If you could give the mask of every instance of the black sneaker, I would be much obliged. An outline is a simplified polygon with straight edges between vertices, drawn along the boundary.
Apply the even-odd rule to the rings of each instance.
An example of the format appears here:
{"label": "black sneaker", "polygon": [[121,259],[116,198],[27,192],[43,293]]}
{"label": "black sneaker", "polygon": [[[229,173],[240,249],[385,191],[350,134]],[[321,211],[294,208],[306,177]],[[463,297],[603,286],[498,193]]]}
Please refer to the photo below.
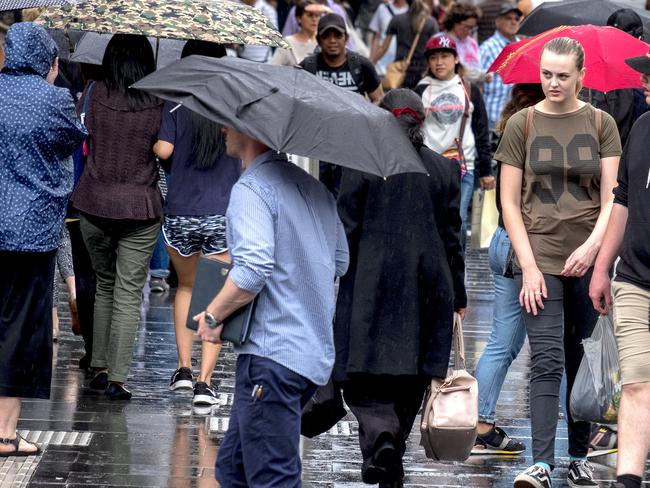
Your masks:
{"label": "black sneaker", "polygon": [[193,378],[191,370],[188,368],[184,367],[176,370],[172,376],[169,388],[170,390],[187,389],[193,389]]}
{"label": "black sneaker", "polygon": [[133,394],[123,386],[115,383],[110,383],[103,394],[110,400],[130,400]]}
{"label": "black sneaker", "polygon": [[537,465],[533,465],[517,476],[514,481],[514,488],[552,488],[550,474],[543,466]]}
{"label": "black sneaker", "polygon": [[593,424],[592,427],[588,457],[594,457],[613,453],[617,451],[617,432],[604,425]]}
{"label": "black sneaker", "polygon": [[585,460],[581,461],[572,461],[570,464],[567,480],[568,485],[573,488],[598,487],[598,483],[593,480],[593,469],[589,462]]}
{"label": "black sneaker", "polygon": [[195,405],[214,405],[220,402],[219,401],[216,395],[216,388],[204,382],[198,382],[198,380],[194,386],[194,394],[192,402]]}
{"label": "black sneaker", "polygon": [[107,372],[103,371],[96,374],[90,382],[89,385],[90,388],[96,390],[105,390],[108,386],[108,376]]}
{"label": "black sneaker", "polygon": [[510,438],[501,428],[494,426],[489,432],[483,435],[478,435],[476,441],[475,445],[471,452],[474,455],[515,455],[524,452],[526,448],[525,444]]}

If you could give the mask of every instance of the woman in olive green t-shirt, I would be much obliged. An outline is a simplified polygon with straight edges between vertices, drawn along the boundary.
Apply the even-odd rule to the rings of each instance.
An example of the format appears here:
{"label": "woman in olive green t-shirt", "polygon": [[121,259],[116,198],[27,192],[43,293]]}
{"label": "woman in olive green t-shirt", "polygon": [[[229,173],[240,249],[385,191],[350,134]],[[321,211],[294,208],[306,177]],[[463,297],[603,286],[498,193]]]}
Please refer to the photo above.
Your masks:
{"label": "woman in olive green t-shirt", "polygon": [[[540,63],[540,76],[545,97],[530,113],[524,109],[509,120],[495,157],[501,164],[501,199],[504,222],[516,253],[517,265],[515,277],[521,289],[519,297],[531,349],[530,401],[534,465],[517,476],[514,483],[517,488],[551,486],[550,473],[554,466],[555,437],[558,416],[560,383],[565,367],[569,396],[583,353],[581,340],[590,336],[598,317],[591,304],[588,293],[591,270],[602,241],[611,210],[621,147],[617,129],[613,118],[578,100],[577,95],[585,74],[583,48],[577,41],[559,37],[545,44]],[[569,412],[569,453],[571,461],[568,477],[569,486],[597,486],[586,460],[591,424],[574,420]]]}

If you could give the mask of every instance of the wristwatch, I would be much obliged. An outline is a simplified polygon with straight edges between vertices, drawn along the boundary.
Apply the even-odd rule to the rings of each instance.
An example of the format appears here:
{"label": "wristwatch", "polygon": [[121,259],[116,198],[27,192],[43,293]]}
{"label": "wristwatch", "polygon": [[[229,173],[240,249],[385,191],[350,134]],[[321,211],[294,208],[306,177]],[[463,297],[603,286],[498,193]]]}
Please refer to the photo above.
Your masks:
{"label": "wristwatch", "polygon": [[214,329],[221,325],[223,322],[216,319],[213,314],[212,314],[206,310],[204,313],[204,320],[206,324],[209,328]]}

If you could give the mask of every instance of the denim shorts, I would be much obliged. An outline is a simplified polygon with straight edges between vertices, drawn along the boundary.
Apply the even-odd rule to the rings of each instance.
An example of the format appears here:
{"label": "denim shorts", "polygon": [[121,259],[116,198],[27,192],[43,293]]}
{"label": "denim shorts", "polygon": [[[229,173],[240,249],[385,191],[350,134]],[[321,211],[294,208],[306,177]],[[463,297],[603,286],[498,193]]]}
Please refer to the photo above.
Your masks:
{"label": "denim shorts", "polygon": [[201,252],[205,255],[219,254],[227,251],[226,234],[226,217],[222,215],[211,215],[207,216],[164,216],[163,234],[166,245],[176,250],[182,256],[186,257]]}

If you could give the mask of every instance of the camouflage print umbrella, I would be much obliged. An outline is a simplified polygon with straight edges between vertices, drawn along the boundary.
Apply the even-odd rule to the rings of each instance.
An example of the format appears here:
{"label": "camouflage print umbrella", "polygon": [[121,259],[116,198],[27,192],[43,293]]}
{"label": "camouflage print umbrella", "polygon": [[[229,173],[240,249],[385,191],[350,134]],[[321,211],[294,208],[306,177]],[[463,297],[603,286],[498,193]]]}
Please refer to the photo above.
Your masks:
{"label": "camouflage print umbrella", "polygon": [[261,12],[249,6],[228,0],[88,0],[82,3],[47,8],[35,22],[49,28],[104,33],[140,34],[151,37],[181,39],[185,40],[196,39],[225,44],[243,44],[262,45],[274,47],[288,47],[280,34]]}

